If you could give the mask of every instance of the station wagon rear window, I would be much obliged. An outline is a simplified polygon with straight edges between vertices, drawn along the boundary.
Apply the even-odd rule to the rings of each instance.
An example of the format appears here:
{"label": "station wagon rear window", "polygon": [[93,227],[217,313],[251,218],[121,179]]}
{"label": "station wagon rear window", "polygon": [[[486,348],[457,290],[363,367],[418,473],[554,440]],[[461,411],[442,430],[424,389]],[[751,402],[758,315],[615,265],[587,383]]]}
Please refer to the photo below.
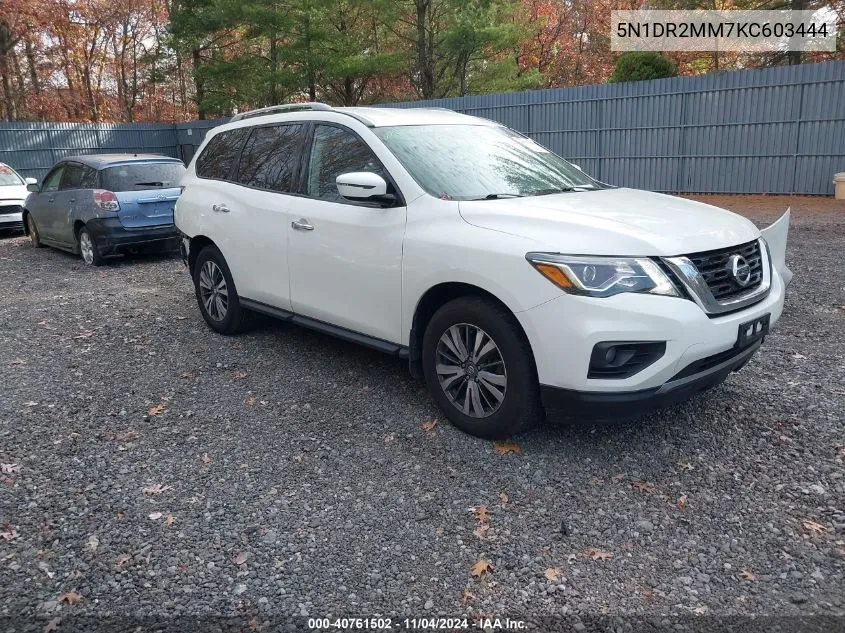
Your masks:
{"label": "station wagon rear window", "polygon": [[110,191],[120,192],[153,189],[161,189],[177,187],[186,169],[181,163],[173,162],[165,162],[161,163],[140,163],[114,166],[103,169],[101,173],[101,187]]}

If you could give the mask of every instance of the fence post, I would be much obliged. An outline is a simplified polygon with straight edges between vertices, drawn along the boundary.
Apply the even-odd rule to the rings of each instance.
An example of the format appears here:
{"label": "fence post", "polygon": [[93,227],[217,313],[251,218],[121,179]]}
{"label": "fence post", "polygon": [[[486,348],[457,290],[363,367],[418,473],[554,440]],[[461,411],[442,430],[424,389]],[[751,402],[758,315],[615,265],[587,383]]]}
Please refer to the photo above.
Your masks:
{"label": "fence post", "polygon": [[686,140],[686,136],[688,128],[686,124],[686,110],[687,92],[682,92],[680,96],[681,97],[680,120],[679,145],[678,152],[678,169],[676,181],[676,193],[680,194],[685,191],[684,172],[686,157],[685,153],[687,145]]}
{"label": "fence post", "polygon": [[792,181],[789,193],[796,194],[798,163],[798,157],[800,146],[800,138],[803,104],[803,100],[805,84],[801,83],[800,85],[798,107],[796,109],[795,123],[796,127],[795,140],[795,145],[793,159]]}

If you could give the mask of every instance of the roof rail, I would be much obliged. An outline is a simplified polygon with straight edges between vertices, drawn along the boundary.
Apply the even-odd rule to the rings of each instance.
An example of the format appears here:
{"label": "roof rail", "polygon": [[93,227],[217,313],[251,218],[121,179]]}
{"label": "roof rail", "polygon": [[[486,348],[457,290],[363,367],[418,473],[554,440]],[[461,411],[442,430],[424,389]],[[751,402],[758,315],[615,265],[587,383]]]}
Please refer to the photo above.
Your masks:
{"label": "roof rail", "polygon": [[307,102],[305,103],[298,103],[277,105],[257,109],[234,115],[229,121],[232,122],[254,117],[301,111],[329,111],[334,109],[330,106],[320,102]]}

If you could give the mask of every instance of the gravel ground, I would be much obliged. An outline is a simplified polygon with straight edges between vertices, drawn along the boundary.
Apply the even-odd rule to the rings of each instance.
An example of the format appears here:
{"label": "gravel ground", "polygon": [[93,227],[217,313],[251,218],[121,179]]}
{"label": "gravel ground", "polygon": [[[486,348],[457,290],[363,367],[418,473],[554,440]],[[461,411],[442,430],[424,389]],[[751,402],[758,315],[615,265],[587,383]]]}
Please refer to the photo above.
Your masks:
{"label": "gravel ground", "polygon": [[[518,438],[519,453],[467,436],[441,421],[422,384],[411,379],[398,359],[273,321],[237,338],[220,338],[204,326],[181,260],[144,256],[92,270],[61,251],[31,248],[25,237],[0,238],[0,617],[139,616],[447,616],[488,614],[510,617],[608,614],[845,615],[845,366],[845,286],[841,280],[845,209],[832,209],[805,223],[803,210],[795,215],[788,258],[795,274],[783,319],[750,364],[720,387],[686,404],[631,424],[548,426]],[[479,578],[470,573],[479,560],[490,564]],[[769,197],[772,210],[786,206]]]}

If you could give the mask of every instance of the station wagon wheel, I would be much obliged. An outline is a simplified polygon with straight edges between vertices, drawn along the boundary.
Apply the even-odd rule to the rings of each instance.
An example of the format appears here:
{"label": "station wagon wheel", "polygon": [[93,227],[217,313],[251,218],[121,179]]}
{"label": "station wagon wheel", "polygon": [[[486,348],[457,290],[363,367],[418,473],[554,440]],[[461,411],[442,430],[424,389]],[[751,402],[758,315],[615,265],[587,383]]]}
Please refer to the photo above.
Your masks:
{"label": "station wagon wheel", "polygon": [[437,363],[436,370],[441,388],[455,407],[466,415],[477,418],[486,418],[498,410],[504,400],[507,390],[507,371],[501,352],[495,341],[482,329],[474,325],[462,323],[451,326],[441,335],[436,352]]}
{"label": "station wagon wheel", "polygon": [[251,324],[252,313],[242,307],[233,278],[223,255],[215,245],[207,245],[200,251],[191,269],[194,282],[197,301],[202,315],[208,325],[219,334],[230,335],[241,332]]}
{"label": "station wagon wheel", "polygon": [[79,230],[78,237],[78,248],[84,262],[89,265],[94,266],[102,265],[103,259],[100,254],[94,239],[87,227],[83,227]]}
{"label": "station wagon wheel", "polygon": [[226,316],[228,309],[228,294],[226,280],[219,266],[212,260],[208,260],[203,263],[199,276],[199,284],[202,303],[210,317],[216,321],[222,321]]}
{"label": "station wagon wheel", "polygon": [[39,233],[33,217],[31,213],[27,213],[26,218],[26,222],[29,235],[31,243],[33,247],[38,248],[42,246]]}
{"label": "station wagon wheel", "polygon": [[421,349],[423,369],[429,390],[446,417],[459,428],[471,434],[488,439],[499,439],[511,436],[526,430],[538,422],[542,416],[539,397],[539,386],[531,348],[517,320],[506,307],[492,300],[476,296],[467,296],[450,301],[436,311],[426,326]]}

